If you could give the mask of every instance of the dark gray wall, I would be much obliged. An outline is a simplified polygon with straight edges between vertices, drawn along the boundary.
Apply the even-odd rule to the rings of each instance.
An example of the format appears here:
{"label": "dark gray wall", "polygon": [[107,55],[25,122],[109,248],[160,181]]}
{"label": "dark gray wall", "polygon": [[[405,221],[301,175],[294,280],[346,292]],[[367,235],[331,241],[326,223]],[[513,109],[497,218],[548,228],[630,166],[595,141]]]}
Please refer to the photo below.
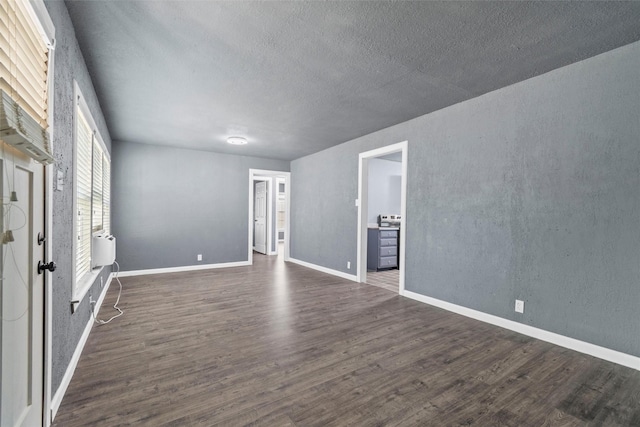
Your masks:
{"label": "dark gray wall", "polygon": [[[408,139],[408,166],[406,284],[408,290],[631,354],[640,357],[640,341],[637,337],[640,297],[640,72],[640,42],[601,55],[378,132],[292,162],[292,257],[346,272],[346,261],[356,262],[357,194],[358,153]],[[526,300],[525,314],[514,313],[514,298]]]}
{"label": "dark gray wall", "polygon": [[401,214],[401,193],[402,163],[383,159],[373,158],[368,161],[368,198],[367,221],[371,224],[376,224],[378,215],[383,214]]}
{"label": "dark gray wall", "polygon": [[[274,160],[116,141],[113,148],[112,189],[113,231],[118,243],[117,259],[123,271],[246,261],[248,244],[248,222],[249,168],[284,171],[288,171],[290,162]],[[197,254],[203,254],[202,262],[195,261]]]}
{"label": "dark gray wall", "polygon": [[[54,250],[49,258],[57,263],[57,270],[50,275],[53,294],[52,299],[52,327],[53,331],[52,366],[52,392],[55,393],[59,386],[83,331],[90,318],[88,299],[90,294],[97,298],[100,292],[99,276],[74,315],[70,311],[72,296],[72,273],[74,256],[72,247],[73,239],[73,207],[74,187],[73,154],[74,150],[73,129],[74,90],[73,81],[77,81],[108,150],[111,146],[111,140],[89,75],[64,3],[57,1],[47,1],[45,3],[56,29],[56,38],[54,80],[53,150],[56,163],[54,170],[62,170],[65,176],[64,191],[54,191],[52,195],[53,213],[52,231],[49,233]],[[111,267],[105,267],[102,272],[102,279],[106,281]]]}
{"label": "dark gray wall", "polygon": [[[290,209],[290,257],[354,275],[356,271],[357,208],[355,204],[357,193],[358,153],[374,146],[386,145],[389,141],[378,137],[379,132],[291,162]],[[352,269],[345,268],[350,260]]]}

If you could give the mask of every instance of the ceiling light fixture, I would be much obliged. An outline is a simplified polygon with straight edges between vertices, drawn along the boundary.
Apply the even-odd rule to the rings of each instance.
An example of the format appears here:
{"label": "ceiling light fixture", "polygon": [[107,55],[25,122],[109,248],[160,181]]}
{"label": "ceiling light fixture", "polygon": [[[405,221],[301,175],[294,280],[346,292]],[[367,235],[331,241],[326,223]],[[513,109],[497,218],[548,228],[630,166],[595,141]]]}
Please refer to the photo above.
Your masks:
{"label": "ceiling light fixture", "polygon": [[246,138],[237,136],[232,136],[227,138],[227,142],[230,144],[235,145],[246,145],[248,142]]}

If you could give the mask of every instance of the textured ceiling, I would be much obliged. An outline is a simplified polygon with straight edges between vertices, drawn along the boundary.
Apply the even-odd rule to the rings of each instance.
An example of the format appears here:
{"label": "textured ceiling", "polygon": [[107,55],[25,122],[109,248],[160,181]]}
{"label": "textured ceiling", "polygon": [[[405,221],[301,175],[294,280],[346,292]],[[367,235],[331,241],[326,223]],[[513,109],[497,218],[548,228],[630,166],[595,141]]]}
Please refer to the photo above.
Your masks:
{"label": "textured ceiling", "polygon": [[[113,139],[283,159],[294,159],[468,99],[612,49],[640,39],[640,2],[348,2],[66,1],[69,12]],[[243,135],[251,142],[246,146],[230,146],[224,142],[229,135]]]}

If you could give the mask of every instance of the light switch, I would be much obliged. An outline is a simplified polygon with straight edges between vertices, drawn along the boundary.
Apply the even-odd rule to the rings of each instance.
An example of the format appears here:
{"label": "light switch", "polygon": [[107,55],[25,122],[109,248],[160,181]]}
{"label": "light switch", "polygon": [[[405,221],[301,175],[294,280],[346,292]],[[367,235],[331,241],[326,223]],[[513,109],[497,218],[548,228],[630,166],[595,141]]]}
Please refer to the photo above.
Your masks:
{"label": "light switch", "polygon": [[64,183],[64,175],[63,171],[58,169],[57,171],[56,182],[56,190],[59,191],[63,191]]}

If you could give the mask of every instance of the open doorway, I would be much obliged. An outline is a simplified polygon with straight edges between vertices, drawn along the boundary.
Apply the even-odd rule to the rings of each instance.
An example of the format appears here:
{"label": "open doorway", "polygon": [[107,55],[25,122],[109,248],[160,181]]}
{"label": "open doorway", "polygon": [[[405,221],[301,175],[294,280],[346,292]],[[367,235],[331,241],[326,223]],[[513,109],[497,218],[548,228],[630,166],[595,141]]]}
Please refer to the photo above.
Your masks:
{"label": "open doorway", "polygon": [[254,255],[280,255],[285,261],[289,260],[290,191],[290,173],[286,172],[266,170],[249,169],[249,185],[248,260],[252,265]]}
{"label": "open doorway", "polygon": [[359,154],[358,223],[358,231],[357,252],[358,256],[357,275],[358,282],[371,284],[391,290],[400,294],[404,294],[405,249],[406,223],[405,219],[406,209],[407,141]]}

